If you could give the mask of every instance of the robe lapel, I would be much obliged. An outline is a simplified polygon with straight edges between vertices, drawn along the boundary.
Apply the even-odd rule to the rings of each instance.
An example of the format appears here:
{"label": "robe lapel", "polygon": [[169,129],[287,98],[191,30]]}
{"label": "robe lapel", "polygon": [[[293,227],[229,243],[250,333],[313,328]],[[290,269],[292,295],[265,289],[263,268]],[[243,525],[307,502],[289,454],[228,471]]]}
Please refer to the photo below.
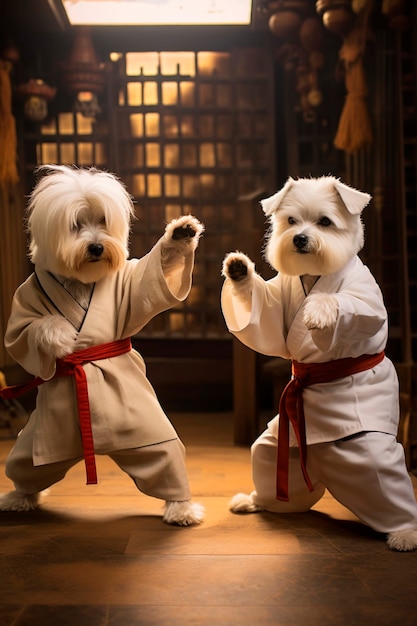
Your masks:
{"label": "robe lapel", "polygon": [[68,292],[51,273],[41,270],[36,270],[36,275],[39,285],[42,290],[59,313],[63,316],[79,331],[83,324],[87,312]]}
{"label": "robe lapel", "polygon": [[[295,306],[291,308],[293,317],[290,323],[287,338],[287,345],[290,352],[295,359],[300,361],[308,358],[311,353],[316,351],[316,347],[312,339],[311,334],[306,328],[303,322],[303,303],[306,297],[299,277],[294,277],[293,290],[291,303]],[[347,265],[337,272],[333,274],[321,276],[313,286],[308,294],[321,293],[337,293],[340,289],[347,274],[353,271],[358,257],[354,257]]]}
{"label": "robe lapel", "polygon": [[287,278],[289,282],[286,289],[286,294],[287,304],[286,308],[285,319],[287,329],[287,346],[291,355],[296,359],[296,353],[294,353],[294,349],[298,350],[298,347],[302,345],[306,338],[306,329],[302,321],[302,314],[303,304],[306,298],[300,278],[297,276]]}
{"label": "robe lapel", "polygon": [[85,314],[84,322],[80,331],[77,342],[84,346],[85,341],[88,345],[92,344],[104,343],[122,338],[116,327],[115,318],[123,317],[122,307],[121,303],[115,304],[115,293],[117,289],[116,285],[117,279],[119,273],[114,273],[102,279],[95,284],[89,307]]}
{"label": "robe lapel", "polygon": [[348,274],[353,272],[357,262],[357,257],[355,256],[342,268],[338,272],[320,277],[316,283],[311,289],[310,293],[326,293],[330,294],[339,292],[342,284],[345,278]]}

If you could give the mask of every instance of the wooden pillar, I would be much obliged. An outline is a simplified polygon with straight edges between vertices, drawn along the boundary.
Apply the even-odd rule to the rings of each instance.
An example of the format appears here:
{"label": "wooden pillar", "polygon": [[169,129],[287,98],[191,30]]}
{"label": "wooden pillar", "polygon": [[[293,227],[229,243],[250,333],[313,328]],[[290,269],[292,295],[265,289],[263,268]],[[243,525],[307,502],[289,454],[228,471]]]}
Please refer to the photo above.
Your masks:
{"label": "wooden pillar", "polygon": [[233,381],[234,387],[233,391],[234,431],[234,443],[241,445],[250,445],[258,435],[257,428],[258,404],[258,387],[257,354],[252,350],[243,345],[241,342],[234,338],[233,343]]}
{"label": "wooden pillar", "polygon": [[[258,415],[259,409],[258,386],[258,354],[245,346],[235,338],[233,344],[233,381],[234,389],[233,393],[234,401],[234,443],[241,445],[250,445],[258,435]],[[264,235],[264,219],[259,203],[260,198],[264,197],[265,192],[262,188],[246,196],[239,198],[239,207],[240,215],[237,248],[248,255],[256,264],[257,271],[261,272],[262,260],[261,252]]]}

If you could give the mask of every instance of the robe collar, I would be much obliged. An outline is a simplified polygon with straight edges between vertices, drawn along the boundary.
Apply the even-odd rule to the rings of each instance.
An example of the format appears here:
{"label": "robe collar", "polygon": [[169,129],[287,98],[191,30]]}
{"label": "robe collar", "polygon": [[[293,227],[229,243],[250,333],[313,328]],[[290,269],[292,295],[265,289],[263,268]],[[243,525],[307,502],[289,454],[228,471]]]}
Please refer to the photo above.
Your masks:
{"label": "robe collar", "polygon": [[348,274],[354,271],[355,266],[359,263],[362,263],[357,255],[355,255],[338,271],[334,273],[317,277],[308,277],[310,279],[310,284],[303,285],[303,276],[299,276],[301,287],[304,291],[304,297],[313,292],[338,293],[338,292],[343,281]]}
{"label": "robe collar", "polygon": [[[302,360],[316,349],[315,345],[311,337],[311,333],[307,331],[303,321],[303,306],[306,296],[301,282],[300,277],[293,277],[295,289],[292,295],[292,304],[289,316],[286,321],[288,330],[287,333],[287,345],[291,354],[297,355],[297,360]],[[357,265],[362,263],[359,257],[355,256],[343,267],[337,273],[320,276],[307,294],[324,293],[330,294],[339,292],[346,277],[350,274],[354,272]]]}
{"label": "robe collar", "polygon": [[41,269],[36,269],[35,274],[40,288],[60,314],[64,316],[79,332],[83,324],[88,310],[86,310],[78,303],[53,274]]}

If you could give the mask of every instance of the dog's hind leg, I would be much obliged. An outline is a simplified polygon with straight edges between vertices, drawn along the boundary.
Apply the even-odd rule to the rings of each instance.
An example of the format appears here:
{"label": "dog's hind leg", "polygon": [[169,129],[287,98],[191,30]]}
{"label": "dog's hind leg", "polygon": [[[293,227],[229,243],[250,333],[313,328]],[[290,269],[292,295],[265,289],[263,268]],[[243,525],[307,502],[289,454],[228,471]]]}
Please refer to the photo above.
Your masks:
{"label": "dog's hind leg", "polygon": [[167,524],[183,526],[189,526],[199,524],[203,521],[205,511],[203,506],[198,503],[194,503],[188,500],[189,501],[169,501],[165,502],[163,520]]}
{"label": "dog's hind leg", "polygon": [[231,500],[229,504],[229,510],[235,513],[254,513],[259,512],[265,510],[253,501],[252,494],[237,493]]}
{"label": "dog's hind leg", "polygon": [[402,530],[388,533],[387,542],[388,547],[392,550],[399,551],[412,551],[417,549],[417,529],[413,530]]}
{"label": "dog's hind leg", "polygon": [[39,494],[22,494],[16,491],[12,491],[8,493],[0,494],[0,511],[8,512],[22,512],[31,511],[37,509],[39,505]]}

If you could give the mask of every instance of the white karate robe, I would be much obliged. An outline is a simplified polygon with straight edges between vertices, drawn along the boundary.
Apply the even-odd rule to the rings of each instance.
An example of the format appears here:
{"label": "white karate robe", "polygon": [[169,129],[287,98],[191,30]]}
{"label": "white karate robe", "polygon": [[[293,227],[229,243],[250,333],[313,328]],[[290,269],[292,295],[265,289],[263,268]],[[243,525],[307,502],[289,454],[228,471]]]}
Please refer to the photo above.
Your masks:
{"label": "white karate robe", "polygon": [[[82,450],[73,377],[53,378],[55,371],[55,360],[46,352],[40,352],[33,341],[33,322],[47,315],[62,315],[74,325],[79,333],[73,347],[75,351],[129,337],[137,333],[157,314],[170,308],[186,298],[190,290],[194,253],[179,257],[177,269],[165,278],[161,262],[161,239],[144,258],[127,261],[123,270],[112,274],[95,284],[88,308],[84,310],[52,275],[42,270],[37,270],[18,288],[13,300],[12,311],[5,337],[5,344],[12,357],[27,371],[49,381],[38,388],[36,407],[29,419],[33,433],[33,465],[42,465],[82,457]],[[84,369],[87,378],[91,418],[95,452],[103,454],[146,446],[178,438],[177,434],[161,407],[146,374],[144,361],[137,351],[132,350],[113,359],[106,359],[85,364]]]}
{"label": "white karate robe", "polygon": [[[307,469],[314,488],[312,492],[308,490],[301,471],[296,439],[290,427],[289,501],[276,500],[276,468],[279,415],[272,419],[251,448],[252,471],[255,490],[251,494],[252,502],[266,510],[278,513],[308,511],[323,495],[325,488],[364,522],[380,532],[417,529],[417,506],[411,481],[405,464],[403,448],[396,440],[399,419],[398,380],[393,363],[386,357],[376,367],[332,382],[313,385],[302,390],[306,428],[307,452]],[[372,275],[358,257],[354,257],[345,267],[335,274],[319,278],[309,293],[326,293],[334,295],[340,304],[336,322],[330,328],[309,331],[303,323],[303,308],[307,297],[299,277],[279,275],[267,282],[255,275],[252,298],[244,303],[234,295],[230,279],[225,282],[222,292],[222,308],[229,330],[248,347],[267,355],[291,358],[303,363],[320,363],[342,358],[376,354],[385,349],[388,329],[386,312],[381,292]]]}
{"label": "white karate robe", "polygon": [[[302,321],[303,309],[306,298],[300,277],[279,274],[266,282],[259,275],[255,275],[251,301],[243,302],[234,295],[232,281],[227,278],[222,290],[222,309],[228,328],[242,343],[262,354],[294,359],[302,363],[317,363],[366,354],[377,354],[385,349],[388,330],[387,315],[380,289],[369,270],[358,257],[354,257],[348,264],[337,273],[319,278],[309,293],[326,293],[334,295],[339,303],[339,313],[335,324],[323,330],[308,330]],[[305,388],[303,394],[307,444],[313,444],[334,441],[364,431],[377,431],[396,435],[399,421],[398,380],[395,369],[388,357],[372,369],[338,380]],[[270,431],[277,437],[278,419],[269,424]],[[292,436],[291,445],[295,445],[295,440]]]}

